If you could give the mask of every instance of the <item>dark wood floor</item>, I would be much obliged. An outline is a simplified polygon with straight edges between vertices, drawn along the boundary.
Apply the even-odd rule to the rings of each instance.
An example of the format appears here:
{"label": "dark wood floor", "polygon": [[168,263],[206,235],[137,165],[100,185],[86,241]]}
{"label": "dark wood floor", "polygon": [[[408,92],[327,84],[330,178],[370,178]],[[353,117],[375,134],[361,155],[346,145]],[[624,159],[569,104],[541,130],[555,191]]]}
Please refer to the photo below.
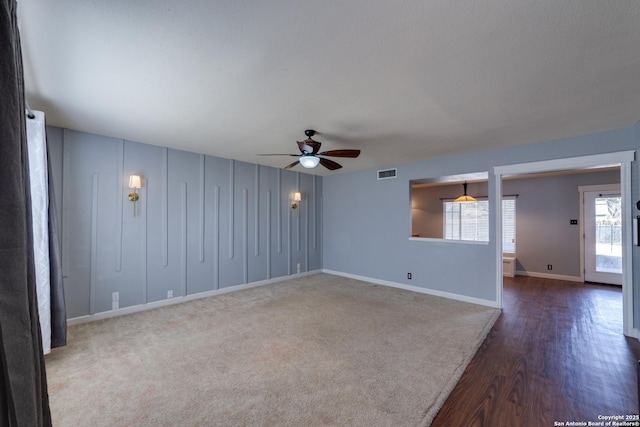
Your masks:
{"label": "dark wood floor", "polygon": [[640,357],[640,341],[623,336],[622,329],[622,295],[619,286],[593,285],[527,277],[504,279],[503,312],[431,426],[554,426],[554,422],[581,421],[598,421],[598,415],[617,415],[638,414],[637,361]]}

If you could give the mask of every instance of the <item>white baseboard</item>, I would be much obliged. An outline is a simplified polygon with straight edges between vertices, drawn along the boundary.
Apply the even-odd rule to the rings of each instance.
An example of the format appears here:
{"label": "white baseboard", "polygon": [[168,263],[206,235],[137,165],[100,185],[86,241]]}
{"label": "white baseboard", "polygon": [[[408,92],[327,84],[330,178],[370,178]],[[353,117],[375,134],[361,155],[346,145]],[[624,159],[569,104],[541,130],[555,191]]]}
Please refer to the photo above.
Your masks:
{"label": "white baseboard", "polygon": [[500,308],[496,301],[482,299],[430,289],[394,282],[363,276],[326,269],[322,269],[321,271],[328,274],[355,279],[375,284],[397,288],[435,296],[461,301],[494,308]]}
{"label": "white baseboard", "polygon": [[207,291],[185,296],[181,296],[122,308],[73,318],[67,320],[67,325],[70,326],[124,315],[144,311],[194,300],[237,291],[271,284],[319,273],[322,270],[315,270],[306,272],[248,283],[223,288],[216,290]]}
{"label": "white baseboard", "polygon": [[567,281],[583,283],[584,282],[580,277],[576,276],[561,275],[555,274],[546,273],[532,272],[517,270],[516,272],[516,276],[524,276],[542,278],[550,279]]}

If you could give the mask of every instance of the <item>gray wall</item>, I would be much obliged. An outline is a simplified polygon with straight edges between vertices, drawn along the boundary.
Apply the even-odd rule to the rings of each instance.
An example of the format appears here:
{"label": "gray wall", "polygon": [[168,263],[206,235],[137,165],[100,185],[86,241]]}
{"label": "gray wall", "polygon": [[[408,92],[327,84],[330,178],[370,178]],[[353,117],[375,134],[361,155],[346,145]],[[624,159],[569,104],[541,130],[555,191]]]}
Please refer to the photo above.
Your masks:
{"label": "gray wall", "polygon": [[[120,293],[119,308],[166,299],[170,289],[176,297],[293,274],[300,262],[302,272],[322,268],[321,212],[322,178],[310,175],[63,129],[48,127],[47,131],[62,228],[63,268],[68,318],[112,310],[112,292]],[[143,182],[135,218],[132,204],[128,199],[128,177],[132,174],[142,175]],[[290,208],[290,194],[295,191],[303,192],[303,200],[297,211]]]}
{"label": "gray wall", "polygon": [[[516,234],[517,270],[530,272],[545,273],[576,277],[580,277],[580,225],[570,225],[570,219],[580,219],[580,201],[578,187],[586,185],[612,184],[620,182],[620,172],[604,172],[598,173],[543,177],[523,180],[504,180],[503,185],[503,194],[519,194],[516,204]],[[549,263],[554,267],[551,271],[546,270]]]}
{"label": "gray wall", "polygon": [[[323,180],[324,194],[323,214],[324,242],[323,262],[326,269],[492,301],[496,301],[496,241],[485,244],[438,241],[424,241],[409,238],[411,230],[410,185],[411,180],[478,172],[489,171],[489,181],[493,180],[493,167],[496,166],[640,149],[639,125],[634,127],[554,141],[447,157],[405,164],[387,165],[398,169],[396,179],[376,180],[376,169],[328,176]],[[638,271],[640,267],[638,248],[633,248],[635,311],[639,311]],[[632,163],[632,187],[633,201],[638,200],[638,173],[637,162]],[[489,186],[489,198],[494,200],[493,187]],[[491,213],[491,226],[495,223],[495,213]],[[407,272],[413,272],[413,279],[407,279]],[[633,216],[639,212],[633,206]]]}
{"label": "gray wall", "polygon": [[[620,173],[615,171],[607,171],[565,175],[545,176],[522,179],[503,180],[503,195],[518,195],[516,203],[516,234],[517,270],[535,273],[553,274],[580,277],[580,225],[570,225],[570,219],[579,219],[580,211],[579,186],[620,183]],[[421,237],[442,238],[443,228],[443,215],[441,198],[452,198],[462,194],[462,185],[447,185],[417,188],[412,191],[413,233],[419,233]],[[469,183],[468,194],[476,196],[487,196],[487,183]],[[552,271],[547,270],[548,263],[554,267]]]}

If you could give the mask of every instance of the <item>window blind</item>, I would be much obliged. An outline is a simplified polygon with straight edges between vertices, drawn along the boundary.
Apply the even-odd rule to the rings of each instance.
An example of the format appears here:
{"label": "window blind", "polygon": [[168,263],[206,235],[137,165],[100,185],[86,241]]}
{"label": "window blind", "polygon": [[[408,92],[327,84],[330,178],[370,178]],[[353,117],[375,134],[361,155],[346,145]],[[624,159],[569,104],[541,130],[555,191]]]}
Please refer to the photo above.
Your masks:
{"label": "window blind", "polygon": [[[478,202],[472,203],[456,203],[452,201],[445,201],[443,206],[444,214],[444,238],[452,240],[489,241],[489,207],[488,200],[479,200]],[[503,198],[502,204],[503,248],[503,252],[515,252],[516,232],[516,201],[515,197]]]}

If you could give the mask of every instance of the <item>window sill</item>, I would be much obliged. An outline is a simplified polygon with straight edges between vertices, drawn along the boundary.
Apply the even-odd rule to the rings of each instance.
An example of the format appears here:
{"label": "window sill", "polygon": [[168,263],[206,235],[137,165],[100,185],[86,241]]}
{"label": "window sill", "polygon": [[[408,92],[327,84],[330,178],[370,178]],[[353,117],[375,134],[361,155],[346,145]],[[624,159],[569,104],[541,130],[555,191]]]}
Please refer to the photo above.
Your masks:
{"label": "window sill", "polygon": [[490,242],[482,241],[458,240],[445,239],[437,238],[413,237],[409,237],[409,241],[430,242],[436,242],[450,244],[459,244],[476,245],[487,246]]}

